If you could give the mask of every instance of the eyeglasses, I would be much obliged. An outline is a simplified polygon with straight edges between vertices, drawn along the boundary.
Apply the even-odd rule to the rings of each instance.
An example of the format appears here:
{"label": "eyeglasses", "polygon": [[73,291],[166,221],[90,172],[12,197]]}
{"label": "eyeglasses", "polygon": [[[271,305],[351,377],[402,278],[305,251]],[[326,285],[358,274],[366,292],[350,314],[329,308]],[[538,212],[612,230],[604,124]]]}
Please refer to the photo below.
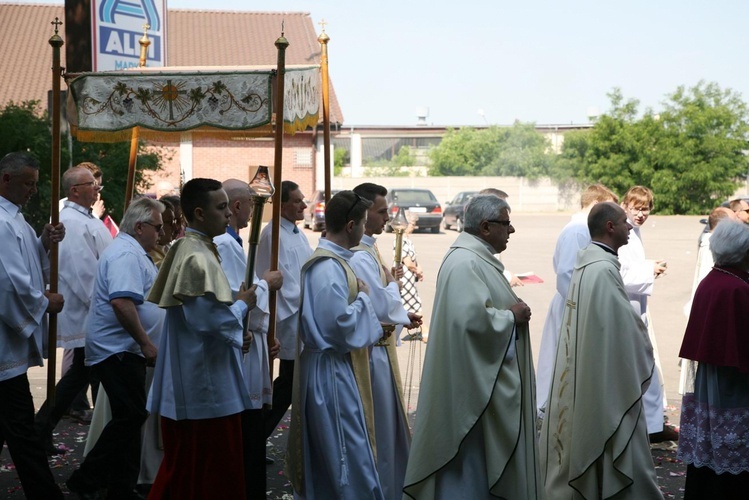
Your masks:
{"label": "eyeglasses", "polygon": [[354,194],[356,198],[351,206],[348,211],[347,211],[345,220],[347,221],[350,220],[349,217],[354,208],[355,208],[360,201],[363,201],[363,198],[361,196],[354,192]]}
{"label": "eyeglasses", "polygon": [[638,208],[634,207],[628,207],[628,211],[632,214],[635,215],[639,213],[643,215],[647,215],[650,213],[651,209],[648,207],[642,207]]}
{"label": "eyeglasses", "polygon": [[508,227],[511,225],[511,221],[509,220],[486,220],[487,223],[494,223],[502,225],[506,227]]}
{"label": "eyeglasses", "polygon": [[144,221],[141,223],[149,225],[155,229],[157,233],[158,233],[162,232],[163,228],[163,224],[154,224],[148,221]]}
{"label": "eyeglasses", "polygon": [[75,184],[71,187],[86,186],[94,186],[95,189],[102,189],[103,186],[98,184],[96,181],[90,181],[88,182]]}

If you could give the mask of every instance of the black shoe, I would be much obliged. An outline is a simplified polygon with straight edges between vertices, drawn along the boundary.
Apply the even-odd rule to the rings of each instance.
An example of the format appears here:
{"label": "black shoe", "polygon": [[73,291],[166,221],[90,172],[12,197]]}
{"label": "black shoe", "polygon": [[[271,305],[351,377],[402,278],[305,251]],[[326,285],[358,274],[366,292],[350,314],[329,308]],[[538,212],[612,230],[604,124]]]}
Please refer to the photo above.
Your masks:
{"label": "black shoe", "polygon": [[267,456],[265,458],[265,464],[268,465],[272,465],[276,462],[275,461],[274,459]]}
{"label": "black shoe", "polygon": [[65,483],[69,491],[73,493],[76,493],[81,500],[100,500],[100,496],[97,488],[86,481],[79,472],[79,470],[76,470]]}
{"label": "black shoe", "polygon": [[68,414],[68,417],[73,420],[83,424],[90,424],[91,422],[93,411],[89,409],[90,410],[75,410],[71,409]]}
{"label": "black shoe", "polygon": [[662,431],[655,433],[649,434],[649,439],[651,444],[654,444],[669,441],[678,441],[679,437],[679,433],[674,426],[670,425],[665,425]]}

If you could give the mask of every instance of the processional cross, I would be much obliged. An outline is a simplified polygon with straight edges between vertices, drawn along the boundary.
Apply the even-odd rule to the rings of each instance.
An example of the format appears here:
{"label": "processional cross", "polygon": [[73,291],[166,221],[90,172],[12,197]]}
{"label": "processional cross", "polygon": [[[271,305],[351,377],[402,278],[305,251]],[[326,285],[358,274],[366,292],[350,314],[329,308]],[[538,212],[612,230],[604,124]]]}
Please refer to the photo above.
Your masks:
{"label": "processional cross", "polygon": [[56,26],[55,27],[54,30],[55,30],[55,34],[58,34],[58,27],[64,23],[58,19],[60,18],[56,17],[55,16],[55,21],[52,21],[51,24]]}

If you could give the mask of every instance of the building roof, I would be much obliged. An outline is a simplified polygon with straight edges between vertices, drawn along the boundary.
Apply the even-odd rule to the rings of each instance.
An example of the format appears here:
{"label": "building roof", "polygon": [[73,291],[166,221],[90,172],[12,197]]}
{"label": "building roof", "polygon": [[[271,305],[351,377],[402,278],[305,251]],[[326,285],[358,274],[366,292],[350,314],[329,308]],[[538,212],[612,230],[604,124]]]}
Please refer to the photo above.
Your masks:
{"label": "building roof", "polygon": [[[303,12],[250,12],[168,9],[167,63],[171,66],[227,66],[276,65],[278,52],[273,42],[280,36],[283,22],[284,35],[290,44],[286,52],[286,65],[301,65],[320,64],[321,49],[310,14]],[[47,94],[52,87],[51,65],[52,49],[48,42],[53,33],[51,22],[57,17],[64,21],[64,4],[0,4],[0,45],[3,49],[4,68],[0,75],[0,107],[11,101],[18,103],[38,99],[46,110]],[[343,116],[331,81],[330,88],[330,115],[332,124],[343,123]],[[65,52],[64,47],[61,54],[63,68],[65,65]],[[59,31],[64,38],[64,27]]]}

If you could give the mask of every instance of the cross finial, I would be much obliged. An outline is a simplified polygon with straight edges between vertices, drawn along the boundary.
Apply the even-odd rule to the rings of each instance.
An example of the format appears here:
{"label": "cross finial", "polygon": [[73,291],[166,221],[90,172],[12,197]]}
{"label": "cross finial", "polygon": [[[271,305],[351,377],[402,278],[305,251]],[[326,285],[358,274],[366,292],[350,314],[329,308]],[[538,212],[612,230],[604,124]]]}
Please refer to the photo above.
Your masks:
{"label": "cross finial", "polygon": [[322,28],[322,32],[325,33],[325,25],[328,24],[325,20],[324,18],[318,23]]}
{"label": "cross finial", "polygon": [[281,37],[284,37],[285,27],[285,20],[286,19],[282,20],[281,35]]}
{"label": "cross finial", "polygon": [[150,29],[150,25],[147,23],[143,24],[144,36],[147,35],[148,30]]}
{"label": "cross finial", "polygon": [[58,17],[55,17],[55,21],[52,21],[51,24],[54,25],[55,25],[55,34],[58,34],[58,29],[60,24],[61,26],[63,23],[64,22],[60,21]]}

